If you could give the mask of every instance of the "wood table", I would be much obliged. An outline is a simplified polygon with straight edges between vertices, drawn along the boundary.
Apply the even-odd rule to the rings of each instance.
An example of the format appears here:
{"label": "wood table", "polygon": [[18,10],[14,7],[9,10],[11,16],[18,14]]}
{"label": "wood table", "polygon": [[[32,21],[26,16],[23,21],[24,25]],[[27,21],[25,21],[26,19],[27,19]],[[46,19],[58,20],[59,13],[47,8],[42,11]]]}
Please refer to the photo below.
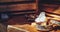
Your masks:
{"label": "wood table", "polygon": [[[16,28],[22,29],[21,28],[26,30],[30,32],[60,32],[60,30],[57,30],[58,31],[52,30],[52,31],[41,31],[41,30],[37,30],[36,27],[32,26],[28,24],[24,24],[24,25],[8,25],[8,30],[7,30],[8,32],[21,32],[21,31],[18,31],[18,29],[16,29]],[[12,28],[11,27],[9,28],[9,26],[12,26]],[[13,28],[13,27],[16,27],[16,28]],[[14,29],[16,29],[15,31]],[[13,29],[12,29],[13,28]]]}

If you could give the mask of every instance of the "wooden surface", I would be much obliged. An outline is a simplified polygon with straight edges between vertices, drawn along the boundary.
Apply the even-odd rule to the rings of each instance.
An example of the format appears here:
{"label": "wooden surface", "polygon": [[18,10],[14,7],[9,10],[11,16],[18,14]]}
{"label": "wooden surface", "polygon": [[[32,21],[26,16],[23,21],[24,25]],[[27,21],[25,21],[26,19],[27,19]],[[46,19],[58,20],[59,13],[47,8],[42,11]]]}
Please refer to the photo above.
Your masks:
{"label": "wooden surface", "polygon": [[[11,26],[24,29],[30,32],[39,32],[36,30],[37,29],[32,26],[27,24],[23,25],[11,25]],[[14,31],[10,29],[8,32],[10,32]],[[10,30],[11,30],[12,31],[10,31]],[[17,32],[18,32],[18,31],[17,30]]]}
{"label": "wooden surface", "polygon": [[22,11],[27,10],[36,10],[36,4],[35,3],[32,3],[28,4],[18,4],[6,5],[0,5],[0,10],[1,8],[0,12],[3,11],[7,11],[5,10],[10,11],[19,11],[24,10]]}
{"label": "wooden surface", "polygon": [[[49,31],[41,31],[40,29],[40,31],[35,28],[35,27],[28,24],[23,24],[25,25],[11,25],[11,26],[24,29],[29,31],[29,32],[60,32],[60,30],[56,30],[56,31],[55,30]],[[9,29],[9,32],[16,31],[13,29]],[[8,31],[8,30],[7,29],[7,31]],[[18,31],[17,30],[17,32],[18,32]]]}
{"label": "wooden surface", "polygon": [[31,3],[29,4],[18,4],[8,5],[8,9],[11,11],[15,11],[24,10],[30,10],[34,9],[35,11],[36,7],[36,4],[35,3]]}

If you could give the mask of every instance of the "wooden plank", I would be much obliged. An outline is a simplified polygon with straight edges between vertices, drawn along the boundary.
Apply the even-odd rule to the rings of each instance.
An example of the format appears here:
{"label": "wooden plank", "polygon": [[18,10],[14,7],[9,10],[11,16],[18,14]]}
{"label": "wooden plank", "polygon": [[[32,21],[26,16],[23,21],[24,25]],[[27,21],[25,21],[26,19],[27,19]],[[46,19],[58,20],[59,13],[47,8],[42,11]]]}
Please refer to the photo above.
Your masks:
{"label": "wooden plank", "polygon": [[6,6],[8,5],[4,6],[0,5],[0,7],[2,10],[0,10],[0,11],[4,11],[4,10],[7,11],[5,10],[10,11],[17,11],[26,10],[30,10],[34,9],[35,11],[36,7],[36,4],[35,3],[32,3],[28,4],[16,4],[10,5]]}
{"label": "wooden plank", "polygon": [[48,7],[56,7],[60,6],[60,5],[52,4],[42,4],[43,6]]}
{"label": "wooden plank", "polygon": [[29,3],[33,3],[37,1],[34,0],[0,0],[0,5],[5,5],[16,4],[22,4]]}
{"label": "wooden plank", "polygon": [[47,16],[54,17],[49,19],[52,19],[59,20],[60,22],[60,16],[58,15],[57,15],[46,13]]}
{"label": "wooden plank", "polygon": [[0,5],[6,5],[17,4],[21,4],[32,3],[36,3],[33,1],[20,1],[22,2],[18,1],[16,2],[0,2]]}
{"label": "wooden plank", "polygon": [[44,11],[51,14],[53,14],[60,15],[60,7],[56,8],[57,9],[53,8],[48,8]]}
{"label": "wooden plank", "polygon": [[30,4],[21,4],[9,5],[8,8],[10,11],[14,10],[12,11],[23,10],[27,10],[36,9],[36,7],[34,3]]}
{"label": "wooden plank", "polygon": [[22,14],[20,15],[24,14],[22,15],[27,14],[32,14],[36,12],[32,11],[33,12],[24,12],[12,13],[12,15],[16,14],[14,15],[19,15]]}
{"label": "wooden plank", "polygon": [[24,1],[36,1],[34,0],[0,0],[0,2],[14,2],[21,1],[19,2]]}

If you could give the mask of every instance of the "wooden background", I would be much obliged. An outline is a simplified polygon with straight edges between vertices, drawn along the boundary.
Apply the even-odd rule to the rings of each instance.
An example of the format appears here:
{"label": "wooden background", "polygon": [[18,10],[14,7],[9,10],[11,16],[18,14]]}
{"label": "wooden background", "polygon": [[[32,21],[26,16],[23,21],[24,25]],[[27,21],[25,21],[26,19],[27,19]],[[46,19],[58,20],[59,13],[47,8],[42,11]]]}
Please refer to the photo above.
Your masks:
{"label": "wooden background", "polygon": [[[7,22],[8,24],[17,24],[18,23],[18,24],[31,23],[31,22],[34,22],[34,19],[37,18],[35,16],[38,15],[40,13],[40,11],[45,10],[45,12],[47,12],[48,13],[49,12],[49,13],[52,13],[54,9],[55,10],[57,7],[60,7],[59,3],[58,2],[55,3],[55,2],[53,3],[53,2],[49,2],[49,3],[42,3],[42,2],[39,2],[40,0],[0,0],[0,12],[6,12],[7,11],[7,12],[10,12],[16,16],[11,16],[9,19],[8,22]],[[33,18],[33,20],[32,20],[32,17],[28,17],[30,15],[31,16],[31,15],[36,18]],[[59,14],[60,15],[60,13],[59,13],[60,11],[56,13],[53,14]],[[47,17],[51,17],[47,15]],[[42,9],[41,7],[43,7]],[[30,19],[30,20],[27,19]],[[55,11],[54,12],[55,12]],[[30,20],[31,20],[31,21]]]}

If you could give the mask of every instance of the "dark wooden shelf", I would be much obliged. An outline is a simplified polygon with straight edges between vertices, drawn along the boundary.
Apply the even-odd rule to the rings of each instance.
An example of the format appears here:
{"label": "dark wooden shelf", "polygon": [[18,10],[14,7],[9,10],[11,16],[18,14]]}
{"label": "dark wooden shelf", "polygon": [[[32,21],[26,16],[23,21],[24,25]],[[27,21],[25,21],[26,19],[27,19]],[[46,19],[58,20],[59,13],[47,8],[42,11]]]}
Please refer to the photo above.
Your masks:
{"label": "dark wooden shelf", "polygon": [[60,1],[56,0],[40,0],[40,2],[38,3],[45,4],[60,4]]}
{"label": "dark wooden shelf", "polygon": [[36,11],[33,9],[29,10],[25,10],[13,11],[0,11],[0,12],[4,13],[3,12],[15,13],[16,12],[27,12]]}
{"label": "dark wooden shelf", "polygon": [[1,13],[7,13],[8,15],[12,16],[16,15],[15,16],[19,15],[23,16],[21,15],[31,14],[35,14],[35,11],[33,10],[26,10],[22,11],[8,11],[0,12]]}
{"label": "dark wooden shelf", "polygon": [[0,5],[6,5],[17,4],[23,4],[30,3],[34,3],[35,1],[36,0],[32,0],[28,1],[17,1],[13,2],[15,1],[11,2],[0,2]]}

